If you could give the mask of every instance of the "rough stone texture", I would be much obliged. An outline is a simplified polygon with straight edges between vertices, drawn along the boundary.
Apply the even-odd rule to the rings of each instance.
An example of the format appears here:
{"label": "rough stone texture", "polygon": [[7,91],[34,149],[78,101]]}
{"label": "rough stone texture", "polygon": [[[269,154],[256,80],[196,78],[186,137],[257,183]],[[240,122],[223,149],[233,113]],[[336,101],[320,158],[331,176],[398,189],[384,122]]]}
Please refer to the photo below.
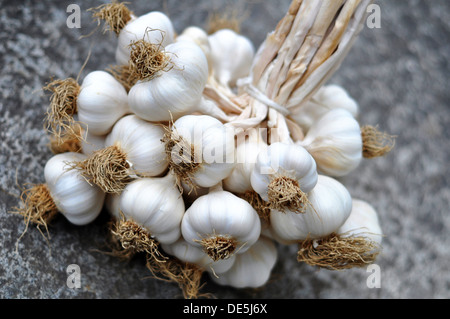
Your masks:
{"label": "rough stone texture", "polygon": [[[275,267],[272,280],[261,290],[241,290],[218,286],[208,281],[203,290],[223,298],[449,298],[450,282],[449,259],[450,235],[450,186],[449,179],[450,121],[448,80],[450,43],[450,3],[446,0],[381,1],[381,29],[365,28],[342,66],[330,82],[343,85],[361,106],[360,123],[376,125],[381,129],[397,136],[395,149],[387,157],[364,161],[358,169],[343,180],[354,197],[366,200],[377,209],[385,236],[383,253],[377,261],[381,271],[381,288],[368,289],[366,281],[370,273],[363,269],[336,272],[317,269],[295,262],[295,247],[279,246],[280,257]],[[7,212],[18,203],[19,184],[43,182],[43,167],[51,154],[47,147],[48,140],[43,130],[42,122],[49,98],[39,89],[51,78],[76,77],[90,50],[92,55],[80,77],[93,70],[104,68],[112,63],[114,54],[114,36],[98,34],[79,40],[80,35],[88,34],[95,26],[85,9],[99,5],[99,1],[85,1],[78,3],[83,11],[81,29],[68,29],[66,7],[74,1],[3,1],[0,7],[0,219],[0,298],[181,298],[180,291],[175,285],[151,278],[141,257],[125,263],[96,251],[104,245],[106,212],[88,226],[78,227],[71,225],[62,217],[56,219],[49,229],[50,239],[49,245],[35,228],[31,228],[20,241],[16,252],[16,241],[25,228],[22,219]],[[162,10],[170,15],[178,32],[188,25],[204,26],[209,11],[231,5],[233,1],[166,0],[162,1],[134,1],[129,5],[138,15],[151,10]],[[242,32],[258,45],[283,15],[289,4],[288,0],[278,1],[249,1],[243,5],[249,15],[243,23]],[[81,269],[81,289],[71,289],[66,286],[66,267],[77,263]]]}

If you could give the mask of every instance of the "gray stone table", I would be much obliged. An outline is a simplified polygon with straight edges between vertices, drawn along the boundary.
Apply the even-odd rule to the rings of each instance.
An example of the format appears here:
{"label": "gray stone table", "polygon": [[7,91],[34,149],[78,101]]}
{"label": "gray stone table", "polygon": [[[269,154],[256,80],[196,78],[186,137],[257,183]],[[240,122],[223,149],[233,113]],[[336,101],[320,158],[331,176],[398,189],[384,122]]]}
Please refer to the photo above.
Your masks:
{"label": "gray stone table", "polygon": [[[202,291],[212,293],[218,298],[450,298],[450,214],[449,156],[450,152],[450,92],[448,84],[450,43],[450,2],[446,0],[399,0],[395,1],[379,1],[381,12],[381,27],[364,29],[342,66],[330,81],[343,86],[358,101],[361,111],[360,121],[365,124],[378,125],[380,129],[397,136],[395,149],[385,157],[365,161],[343,181],[354,197],[366,200],[377,209],[385,236],[382,254],[377,261],[381,276],[381,288],[369,288],[366,281],[370,273],[364,268],[337,272],[318,269],[295,262],[295,247],[280,246],[278,260],[269,283],[259,290],[240,290],[216,285],[206,278],[206,285]],[[43,130],[43,118],[49,99],[40,89],[51,78],[76,77],[90,51],[91,56],[82,73],[107,67],[114,59],[114,36],[97,33],[88,38],[78,39],[96,27],[86,9],[99,5],[99,1],[0,1],[0,298],[182,298],[177,285],[150,278],[142,257],[125,263],[97,251],[104,246],[108,218],[106,212],[90,225],[79,227],[71,225],[62,217],[55,220],[49,228],[50,242],[46,242],[37,229],[31,227],[16,247],[16,241],[25,228],[22,219],[7,212],[18,203],[19,184],[43,182],[43,167],[52,154],[47,147],[48,139]],[[134,1],[129,5],[138,15],[154,9],[168,13],[178,31],[189,25],[204,26],[209,12],[232,5],[234,1],[162,0],[158,1]],[[242,32],[258,46],[285,13],[290,1],[260,1],[244,1],[241,5],[247,15],[242,24]],[[67,5],[77,3],[82,10],[81,28],[67,28]],[[79,264],[81,272],[81,289],[71,289],[66,284],[67,277],[66,268],[72,264]]]}

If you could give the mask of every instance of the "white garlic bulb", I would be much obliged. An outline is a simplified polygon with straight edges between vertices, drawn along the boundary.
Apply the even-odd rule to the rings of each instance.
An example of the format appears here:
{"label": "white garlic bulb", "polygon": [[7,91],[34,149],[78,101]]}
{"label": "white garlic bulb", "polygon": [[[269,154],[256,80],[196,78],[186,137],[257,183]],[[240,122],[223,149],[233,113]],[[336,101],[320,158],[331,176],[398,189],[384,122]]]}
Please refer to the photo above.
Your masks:
{"label": "white garlic bulb", "polygon": [[93,221],[100,213],[104,203],[105,195],[99,187],[90,184],[80,176],[78,171],[69,169],[68,162],[76,161],[85,159],[87,156],[81,153],[68,152],[55,155],[48,160],[45,166],[44,171],[45,180],[51,196],[57,208],[72,224],[79,225],[85,225]]}
{"label": "white garlic bulb", "polygon": [[164,135],[164,128],[160,125],[144,121],[135,115],[131,114],[121,118],[114,126],[112,130],[106,137],[103,148],[95,151],[84,160],[74,162],[73,167],[79,170],[84,178],[91,183],[98,185],[105,193],[120,193],[126,185],[133,179],[137,177],[148,177],[159,176],[165,172],[168,166],[165,153],[164,145],[161,140]]}
{"label": "white garlic bulb", "polygon": [[334,178],[319,174],[317,183],[308,195],[309,204],[305,213],[300,214],[288,211],[283,212],[272,210],[270,216],[270,223],[272,232],[275,238],[285,243],[291,243],[310,238],[320,238],[337,231],[344,223],[350,215],[352,208],[352,199],[350,194],[345,186]]}
{"label": "white garlic bulb", "polygon": [[272,270],[276,263],[278,255],[277,249],[274,243],[271,239],[261,236],[256,243],[252,245],[249,250],[242,254],[236,255],[236,259],[230,270],[216,277],[212,276],[211,277],[213,281],[221,285],[231,286],[235,288],[257,288],[266,284],[270,277]]}
{"label": "white garlic bulb", "polygon": [[246,37],[237,33],[230,29],[221,29],[208,36],[211,49],[211,54],[213,66],[213,72],[214,76],[219,83],[225,87],[234,87],[238,79],[243,78],[249,75],[251,66],[255,55],[255,49],[251,41]]}
{"label": "white garlic bulb", "polygon": [[250,129],[249,135],[237,135],[237,143],[235,155],[236,163],[231,173],[223,181],[223,185],[224,189],[234,193],[241,194],[253,190],[251,183],[251,174],[256,163],[256,159],[260,151],[267,149],[268,145],[262,138],[257,129]]}
{"label": "white garlic bulb", "polygon": [[260,235],[261,225],[258,215],[251,205],[244,200],[229,192],[223,191],[221,187],[215,187],[206,195],[200,197],[187,209],[182,221],[181,229],[183,238],[190,244],[201,248],[214,260],[226,259],[235,254],[240,254],[245,252],[256,242]]}
{"label": "white garlic bulb", "polygon": [[80,91],[77,98],[77,106],[78,118],[80,122],[87,126],[88,133],[96,135],[104,135],[110,132],[115,122],[130,111],[128,104],[128,97],[125,88],[110,74],[104,71],[92,71],[84,79],[81,85]]}
{"label": "white garlic bulb", "polygon": [[197,111],[203,111],[202,107],[210,108],[214,102],[203,99],[202,94],[205,87],[208,76],[208,63],[205,55],[198,45],[190,41],[179,41],[166,46],[165,50],[170,60],[171,69],[158,71],[158,75],[150,79],[139,80],[136,84],[131,87],[128,97],[129,106],[134,113],[145,120],[157,122],[175,120],[181,116]]}
{"label": "white garlic bulb", "polygon": [[161,178],[143,178],[137,179],[127,185],[121,194],[119,202],[120,210],[126,219],[134,222],[145,230],[160,243],[171,244],[178,240],[181,235],[181,221],[185,211],[184,203],[181,194],[175,186],[173,177],[169,174]]}
{"label": "white garlic bulb", "polygon": [[175,121],[170,133],[165,139],[166,147],[166,151],[168,151],[170,169],[184,182],[189,186],[212,187],[228,176],[233,168],[234,164],[234,133],[218,120],[212,116],[206,115],[186,115]]}
{"label": "white garlic bulb", "polygon": [[164,134],[164,129],[159,125],[145,121],[134,115],[127,115],[119,120],[114,126],[112,130],[105,139],[105,147],[117,146],[126,156],[126,160],[131,164],[131,169],[136,175],[149,177],[161,175],[167,168],[168,164],[165,158],[164,145],[161,141]]}
{"label": "white garlic bulb", "polygon": [[164,47],[173,42],[175,35],[175,31],[172,22],[164,13],[157,11],[153,11],[138,17],[133,17],[124,27],[120,32],[118,36],[118,44],[116,50],[115,56],[117,64],[122,65],[128,65],[130,57],[130,44],[135,41],[144,39],[145,41],[156,44],[160,44]]}
{"label": "white garlic bulb", "polygon": [[309,101],[299,108],[293,110],[290,116],[294,121],[300,125],[306,133],[314,123],[327,112],[333,109],[344,109],[350,112],[355,119],[357,119],[359,115],[359,107],[357,103],[348,93],[345,89],[340,86],[334,84],[330,84],[321,87],[313,96]]}
{"label": "white garlic bulb", "polygon": [[311,127],[303,140],[296,142],[307,149],[316,161],[318,171],[323,174],[336,177],[340,177],[348,174],[358,167],[363,157],[363,144],[360,125],[356,119],[347,111],[343,109],[334,109],[329,111],[316,122]]}
{"label": "white garlic bulb", "polygon": [[231,268],[235,260],[235,255],[232,255],[230,258],[214,261],[200,248],[192,245],[187,242],[181,237],[179,240],[172,244],[163,244],[161,245],[164,251],[169,254],[179,259],[180,261],[194,264],[200,267],[206,271],[215,275],[216,276],[226,272]]}
{"label": "white garlic bulb", "polygon": [[299,145],[277,142],[268,146],[266,150],[259,152],[251,177],[251,184],[254,190],[260,195],[262,199],[270,204],[272,208],[281,209],[292,209],[296,206],[300,211],[304,210],[306,194],[310,192],[315,186],[317,182],[318,176],[314,159],[304,148]]}
{"label": "white garlic bulb", "polygon": [[358,199],[353,199],[352,211],[350,215],[342,226],[338,229],[337,233],[344,237],[364,237],[368,240],[373,242],[381,246],[383,235],[382,230],[380,226],[378,215],[374,207],[365,201]]}

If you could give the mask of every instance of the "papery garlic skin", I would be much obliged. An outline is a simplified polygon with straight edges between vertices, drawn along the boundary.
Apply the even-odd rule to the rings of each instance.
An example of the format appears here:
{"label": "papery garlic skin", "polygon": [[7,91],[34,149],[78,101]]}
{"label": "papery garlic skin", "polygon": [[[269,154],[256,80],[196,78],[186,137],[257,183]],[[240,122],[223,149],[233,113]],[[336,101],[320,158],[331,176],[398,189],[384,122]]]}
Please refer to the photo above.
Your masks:
{"label": "papery garlic skin", "polygon": [[231,256],[230,258],[213,261],[201,248],[194,246],[190,244],[182,238],[181,238],[174,243],[170,245],[161,245],[164,251],[169,254],[179,259],[180,261],[194,264],[202,268],[206,271],[215,275],[219,275],[226,272],[231,268],[234,263],[235,259],[235,255]]}
{"label": "papery garlic skin", "polygon": [[106,138],[105,143],[105,147],[116,146],[125,154],[127,159],[132,166],[131,169],[136,175],[145,176],[159,176],[167,169],[168,163],[165,156],[164,145],[161,141],[164,134],[164,130],[160,125],[148,122],[141,119],[135,115],[127,115],[119,120],[114,126],[111,132]]}
{"label": "papery garlic skin", "polygon": [[105,145],[106,135],[94,135],[92,134],[88,131],[85,136],[85,138],[81,139],[81,147],[82,153],[88,156],[92,155],[95,151],[99,150],[105,147]]}
{"label": "papery garlic skin", "polygon": [[315,186],[317,182],[318,176],[315,162],[312,156],[300,145],[277,142],[268,146],[266,150],[259,152],[256,163],[251,175],[251,184],[254,190],[260,195],[263,200],[268,201],[268,186],[273,178],[279,176],[284,176],[297,181],[301,189],[305,193],[310,192]]}
{"label": "papery garlic skin", "polygon": [[161,243],[168,244],[173,243],[180,238],[181,234],[180,228],[185,209],[184,203],[180,193],[175,186],[173,178],[169,175],[162,178],[142,178],[135,180],[126,186],[120,196],[120,210],[127,220],[131,220],[149,232],[149,234]]}
{"label": "papery garlic skin", "polygon": [[266,150],[268,146],[267,143],[262,140],[262,138],[258,138],[258,133],[252,132],[245,140],[239,141],[239,135],[238,138],[238,143],[235,154],[236,163],[232,171],[223,181],[223,185],[224,189],[241,195],[247,191],[252,191],[253,189],[251,183],[251,175],[255,165],[258,154],[262,151]]}
{"label": "papery garlic skin", "polygon": [[197,247],[201,247],[200,241],[204,238],[216,237],[233,238],[236,242],[236,246],[232,253],[240,254],[245,252],[256,242],[260,235],[261,225],[258,215],[248,202],[227,191],[219,190],[212,190],[209,194],[199,197],[186,211],[181,226],[183,238],[189,243]]}
{"label": "papery garlic skin", "polygon": [[125,88],[110,74],[104,71],[93,71],[86,76],[83,81],[77,99],[77,106],[78,120],[87,127],[88,133],[96,135],[105,135],[111,131],[112,127],[116,121],[126,114],[131,112],[128,106],[128,97]]}
{"label": "papery garlic skin", "polygon": [[228,176],[234,167],[234,136],[233,132],[223,125],[220,121],[213,117],[208,115],[186,115],[175,121],[173,127],[173,132],[185,139],[189,144],[194,146],[194,161],[200,163],[198,167],[191,175],[191,182],[200,187],[212,187]]}
{"label": "papery garlic skin", "polygon": [[115,55],[116,61],[118,65],[128,65],[131,50],[129,46],[132,42],[144,39],[147,42],[155,44],[160,44],[164,47],[173,42],[175,37],[175,30],[171,21],[164,13],[157,11],[153,11],[138,17],[135,17],[127,23],[118,35],[118,43]]}
{"label": "papery garlic skin", "polygon": [[212,280],[218,284],[223,285],[231,286],[235,288],[257,288],[266,284],[270,277],[273,268],[277,260],[278,254],[277,248],[271,239],[261,236],[258,240],[249,250],[242,254],[236,255],[236,259],[231,269],[217,277],[211,276]]}
{"label": "papery garlic skin", "polygon": [[210,46],[208,35],[206,31],[199,27],[195,26],[190,26],[185,28],[182,33],[175,38],[175,42],[182,41],[189,41],[193,42],[199,46],[202,50],[206,57],[208,61],[208,70],[211,71],[212,69],[211,44]]}
{"label": "papery garlic skin", "polygon": [[69,169],[69,163],[75,161],[83,160],[88,157],[81,153],[69,152],[55,155],[48,160],[45,166],[44,171],[45,180],[51,196],[57,208],[67,219],[71,223],[77,225],[84,225],[88,224],[97,218],[101,211],[104,203],[105,195],[100,188],[94,185],[90,185],[85,179],[80,176],[78,171]]}
{"label": "papery garlic skin", "polygon": [[352,198],[349,192],[345,186],[334,178],[319,174],[317,183],[313,190],[309,192],[308,197],[310,204],[307,208],[306,212],[302,214],[291,212],[280,212],[272,209],[270,216],[270,223],[272,232],[275,238],[285,244],[297,242],[301,240],[319,238],[326,236],[338,230],[344,223],[350,215],[352,208]]}
{"label": "papery garlic skin", "polygon": [[342,226],[338,229],[337,233],[344,237],[356,237],[360,236],[365,237],[370,240],[379,245],[381,245],[383,236],[382,230],[380,226],[378,215],[376,211],[373,206],[366,202],[362,200],[358,199],[353,199],[352,211],[350,215]]}
{"label": "papery garlic skin", "polygon": [[311,127],[303,140],[297,142],[309,151],[316,162],[319,173],[335,177],[345,176],[357,168],[362,160],[363,156],[363,143],[361,133],[361,128],[357,120],[347,110],[341,109],[333,109],[325,114],[316,122]]}
{"label": "papery garlic skin", "polygon": [[300,108],[294,110],[290,115],[293,120],[300,125],[306,133],[314,123],[327,112],[333,109],[344,109],[350,112],[353,117],[357,119],[359,115],[359,105],[348,93],[345,89],[340,86],[331,83],[330,85],[322,86],[310,100]]}
{"label": "papery garlic skin", "polygon": [[128,96],[128,102],[131,109],[138,116],[146,120],[154,122],[176,120],[181,116],[198,110],[202,102],[202,94],[205,87],[208,76],[208,62],[205,55],[198,45],[190,41],[179,41],[166,46],[165,50],[170,58],[172,67],[168,70],[159,72],[157,76],[149,80],[141,80],[131,87]]}
{"label": "papery garlic skin", "polygon": [[221,29],[208,36],[211,49],[211,53],[213,68],[213,72],[214,76],[219,83],[226,87],[234,87],[238,79],[243,78],[249,75],[251,66],[255,55],[255,49],[251,41],[246,37],[237,33],[230,29]]}

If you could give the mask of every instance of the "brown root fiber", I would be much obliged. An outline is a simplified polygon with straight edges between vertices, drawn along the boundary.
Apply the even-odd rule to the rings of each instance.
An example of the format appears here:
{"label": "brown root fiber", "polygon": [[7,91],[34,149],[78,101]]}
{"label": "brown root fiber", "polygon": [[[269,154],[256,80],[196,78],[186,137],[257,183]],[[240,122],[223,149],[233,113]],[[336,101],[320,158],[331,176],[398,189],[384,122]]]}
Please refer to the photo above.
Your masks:
{"label": "brown root fiber", "polygon": [[124,251],[122,252],[123,256],[131,256],[137,253],[146,253],[156,260],[164,262],[166,258],[159,252],[159,242],[152,238],[148,231],[143,228],[134,221],[122,219],[115,222],[111,230],[112,233],[117,239]]}
{"label": "brown root fiber", "polygon": [[115,79],[123,85],[127,92],[129,92],[132,86],[139,80],[136,74],[132,73],[131,71],[131,67],[128,65],[111,65],[106,71],[110,73]]}
{"label": "brown root fiber", "polygon": [[54,136],[50,136],[49,149],[55,154],[63,153],[68,152],[82,152],[82,138],[83,131],[81,127],[78,123],[74,123],[69,130],[64,131],[60,137],[58,138]]}
{"label": "brown root fiber", "polygon": [[363,158],[373,158],[383,156],[390,152],[394,146],[395,142],[394,137],[384,132],[381,132],[375,127],[367,125],[361,128],[361,133],[363,144]]}
{"label": "brown root fiber", "polygon": [[234,10],[230,10],[218,12],[214,12],[210,14],[208,20],[206,28],[208,34],[212,34],[220,30],[225,29],[229,29],[237,33],[240,33],[241,29],[242,22],[245,18],[245,16],[241,16],[239,19],[240,11],[236,9]]}
{"label": "brown root fiber", "polygon": [[47,229],[48,223],[58,214],[58,210],[53,200],[46,184],[36,184],[27,189],[23,190],[20,198],[22,203],[22,207],[15,207],[11,213],[22,215],[24,219],[26,226],[31,222],[39,226],[43,226]]}
{"label": "brown root fiber", "polygon": [[298,262],[304,262],[312,266],[333,270],[340,270],[358,267],[364,267],[374,262],[380,252],[380,248],[378,244],[363,236],[353,237],[344,237],[333,233],[328,236],[320,239],[307,239],[299,243],[299,250],[297,256]]}
{"label": "brown root fiber", "polygon": [[93,12],[92,16],[97,19],[99,26],[102,20],[105,22],[104,32],[111,31],[118,35],[125,26],[132,18],[132,11],[130,11],[125,2],[120,3],[116,1],[112,1],[111,3],[101,5],[95,8],[92,8],[88,10]]}
{"label": "brown root fiber", "polygon": [[144,80],[150,80],[157,76],[160,71],[169,71],[173,67],[170,61],[170,57],[165,53],[161,44],[155,44],[147,42],[143,39],[130,43],[131,52],[130,54],[129,67],[130,77],[135,79]]}
{"label": "brown root fiber", "polygon": [[154,277],[160,280],[176,283],[182,291],[185,299],[196,299],[200,297],[207,297],[208,295],[199,293],[202,287],[201,281],[204,271],[204,269],[194,264],[182,262],[174,257],[167,258],[164,262],[159,262],[150,256],[147,260],[146,266],[150,270]]}
{"label": "brown root fiber", "polygon": [[204,251],[213,261],[217,261],[222,259],[226,259],[231,257],[236,248],[238,243],[234,238],[227,236],[216,235],[212,235],[212,236],[195,241],[202,245]]}
{"label": "brown root fiber", "polygon": [[268,187],[268,191],[269,207],[276,210],[283,212],[287,210],[298,213],[305,213],[309,201],[306,194],[302,191],[299,184],[296,180],[283,176],[277,176],[269,183]]}
{"label": "brown root fiber", "polygon": [[248,202],[255,210],[258,214],[261,219],[267,222],[269,221],[270,217],[270,210],[271,212],[270,205],[266,202],[264,201],[258,193],[252,190],[253,191],[247,191],[243,194],[240,195],[240,197]]}
{"label": "brown root fiber", "polygon": [[75,121],[74,116],[77,112],[77,98],[80,90],[80,86],[74,78],[68,78],[63,80],[55,80],[46,85],[43,89],[52,92],[50,99],[50,104],[48,108],[45,121],[46,123],[46,129],[58,139],[66,132],[71,130]]}
{"label": "brown root fiber", "polygon": [[81,175],[88,183],[97,185],[106,193],[120,193],[131,180],[129,173],[130,166],[127,160],[126,154],[117,146],[113,145],[94,152],[92,155],[85,160],[71,163],[71,169],[78,169]]}
{"label": "brown root fiber", "polygon": [[196,155],[194,145],[190,144],[186,139],[179,135],[169,127],[165,126],[165,134],[161,140],[165,145],[165,151],[167,160],[169,164],[169,169],[173,172],[176,179],[178,188],[183,192],[182,182],[189,187],[191,191],[196,189],[198,187],[193,180],[193,175],[201,166],[201,159],[196,158]]}

